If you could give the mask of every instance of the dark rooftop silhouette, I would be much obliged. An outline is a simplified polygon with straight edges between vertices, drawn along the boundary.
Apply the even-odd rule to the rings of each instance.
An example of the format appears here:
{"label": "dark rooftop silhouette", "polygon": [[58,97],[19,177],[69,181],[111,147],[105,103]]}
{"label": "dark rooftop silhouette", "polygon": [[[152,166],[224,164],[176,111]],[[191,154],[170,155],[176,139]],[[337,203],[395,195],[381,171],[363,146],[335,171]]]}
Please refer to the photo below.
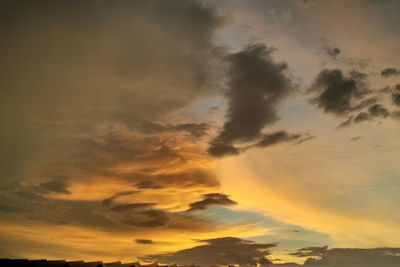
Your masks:
{"label": "dark rooftop silhouette", "polygon": [[116,262],[104,263],[101,261],[88,262],[82,261],[76,261],[54,260],[50,260],[42,259],[38,260],[18,259],[0,259],[0,266],[5,267],[11,266],[20,267],[78,267],[137,267],[141,265],[138,263],[122,263],[118,261]]}

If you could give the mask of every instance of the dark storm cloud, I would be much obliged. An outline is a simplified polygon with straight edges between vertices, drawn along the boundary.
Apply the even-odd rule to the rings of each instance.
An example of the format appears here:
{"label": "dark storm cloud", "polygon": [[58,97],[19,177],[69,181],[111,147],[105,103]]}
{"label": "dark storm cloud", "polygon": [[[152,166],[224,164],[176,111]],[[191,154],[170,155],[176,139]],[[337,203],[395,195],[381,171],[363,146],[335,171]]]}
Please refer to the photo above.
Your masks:
{"label": "dark storm cloud", "polygon": [[351,267],[367,267],[382,266],[389,267],[400,266],[400,248],[382,248],[362,249],[356,248],[352,249],[348,248],[339,248],[329,249],[326,247],[315,247],[303,248],[292,254],[292,255],[300,257],[319,257],[317,258],[310,258],[305,261],[304,266],[317,266],[326,267],[330,266]]}
{"label": "dark storm cloud", "polygon": [[153,244],[155,243],[151,240],[147,239],[136,239],[135,242],[139,244]]}
{"label": "dark storm cloud", "polygon": [[364,82],[365,74],[353,71],[344,76],[343,72],[339,69],[330,70],[326,69],[319,73],[312,87],[308,91],[308,93],[313,94],[312,103],[323,110],[327,113],[332,113],[336,115],[346,115],[353,111],[361,109],[375,102],[374,98],[363,99],[369,92],[369,91]]}
{"label": "dark storm cloud", "polygon": [[271,57],[273,49],[265,47],[265,45],[257,44],[248,46],[245,50],[230,55],[226,58],[229,64],[228,83],[229,89],[227,93],[228,101],[228,109],[225,123],[222,130],[216,138],[210,143],[209,153],[215,156],[231,155],[239,153],[233,144],[236,142],[248,142],[260,137],[262,129],[266,126],[272,124],[278,120],[277,108],[280,101],[292,92],[291,82],[286,73],[287,67],[285,63],[275,63]]}
{"label": "dark storm cloud", "polygon": [[400,70],[399,70],[396,68],[387,68],[381,71],[381,76],[385,78],[392,77],[392,76],[396,76],[400,75]]}
{"label": "dark storm cloud", "polygon": [[223,194],[219,193],[210,193],[208,194],[203,195],[203,200],[195,202],[190,204],[189,207],[188,211],[200,210],[204,210],[211,206],[216,205],[224,205],[224,206],[237,204],[238,203],[230,199],[228,195]]}
{"label": "dark storm cloud", "polygon": [[263,258],[269,254],[269,249],[276,246],[275,244],[260,244],[232,237],[223,237],[225,238],[220,238],[204,240],[200,240],[200,242],[205,242],[208,244],[198,246],[188,249],[182,250],[172,253],[153,255],[149,255],[141,259],[156,262],[160,262],[170,264],[175,263],[183,265],[190,265],[194,263],[201,266],[218,265],[227,265],[240,264],[241,266],[254,265],[261,260],[264,262]]}
{"label": "dark storm cloud", "polygon": [[105,128],[119,125],[134,129],[134,121],[157,121],[158,125],[147,131],[177,132],[183,131],[195,136],[203,136],[209,127],[205,124],[184,123],[175,125],[163,120],[166,116],[185,107],[200,98],[221,93],[217,85],[220,75],[220,65],[224,51],[213,44],[214,31],[224,22],[214,10],[196,1],[171,0],[167,2],[158,0],[142,1],[27,1],[5,1],[0,2],[1,27],[0,56],[3,70],[0,85],[1,124],[9,126],[0,133],[0,177],[8,182],[24,178],[31,171],[29,167],[35,165],[32,161],[45,162],[57,158],[63,160],[62,155],[74,154],[76,147],[74,141],[77,136],[90,136]]}
{"label": "dark storm cloud", "polygon": [[271,57],[272,49],[262,45],[251,45],[246,49],[237,53],[229,55],[228,60],[230,64],[229,79],[229,90],[227,94],[229,101],[229,106],[227,116],[227,120],[223,126],[223,130],[218,137],[227,143],[231,143],[235,141],[245,141],[252,140],[259,136],[263,127],[276,121],[278,117],[276,109],[279,101],[290,93],[290,81],[284,72],[287,68],[286,63],[275,63]]}

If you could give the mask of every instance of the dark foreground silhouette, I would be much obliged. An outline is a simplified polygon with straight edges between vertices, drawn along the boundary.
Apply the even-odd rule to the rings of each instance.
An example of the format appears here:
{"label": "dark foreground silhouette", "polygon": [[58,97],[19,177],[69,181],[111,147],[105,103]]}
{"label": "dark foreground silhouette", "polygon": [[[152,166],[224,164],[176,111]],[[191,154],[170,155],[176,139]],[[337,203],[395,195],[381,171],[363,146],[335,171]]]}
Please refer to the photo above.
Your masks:
{"label": "dark foreground silhouette", "polygon": [[96,262],[73,261],[57,260],[38,260],[16,259],[0,259],[0,266],[3,267],[13,266],[24,267],[37,267],[35,266],[42,267],[82,267],[122,267],[137,267],[141,265],[137,263],[124,263],[118,262],[104,263],[100,261]]}

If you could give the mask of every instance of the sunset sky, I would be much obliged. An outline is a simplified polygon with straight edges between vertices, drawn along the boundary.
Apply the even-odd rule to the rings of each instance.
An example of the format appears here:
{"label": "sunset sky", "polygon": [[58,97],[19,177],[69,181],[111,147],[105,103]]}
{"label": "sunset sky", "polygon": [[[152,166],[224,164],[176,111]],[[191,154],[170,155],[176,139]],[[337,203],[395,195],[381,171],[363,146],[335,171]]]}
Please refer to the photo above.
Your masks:
{"label": "sunset sky", "polygon": [[400,15],[400,1],[394,0],[163,0],[17,1],[5,0],[0,2],[0,124],[0,258],[11,258],[121,261],[126,262],[196,264],[255,264],[265,257],[276,264],[290,262],[312,266],[400,266]]}

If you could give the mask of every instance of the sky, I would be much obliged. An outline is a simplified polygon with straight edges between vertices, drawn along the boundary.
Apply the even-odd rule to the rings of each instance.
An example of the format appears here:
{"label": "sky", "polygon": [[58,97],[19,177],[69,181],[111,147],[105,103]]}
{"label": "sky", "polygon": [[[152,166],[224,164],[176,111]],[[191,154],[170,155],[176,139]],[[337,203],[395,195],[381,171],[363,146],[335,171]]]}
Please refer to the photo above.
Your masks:
{"label": "sky", "polygon": [[0,56],[1,62],[0,89],[0,258],[92,260],[191,265],[238,264],[242,266],[271,263],[275,266],[400,266],[400,216],[398,212],[400,181],[400,121],[400,2],[395,0],[197,0],[95,0],[87,1],[6,0],[0,2]]}

